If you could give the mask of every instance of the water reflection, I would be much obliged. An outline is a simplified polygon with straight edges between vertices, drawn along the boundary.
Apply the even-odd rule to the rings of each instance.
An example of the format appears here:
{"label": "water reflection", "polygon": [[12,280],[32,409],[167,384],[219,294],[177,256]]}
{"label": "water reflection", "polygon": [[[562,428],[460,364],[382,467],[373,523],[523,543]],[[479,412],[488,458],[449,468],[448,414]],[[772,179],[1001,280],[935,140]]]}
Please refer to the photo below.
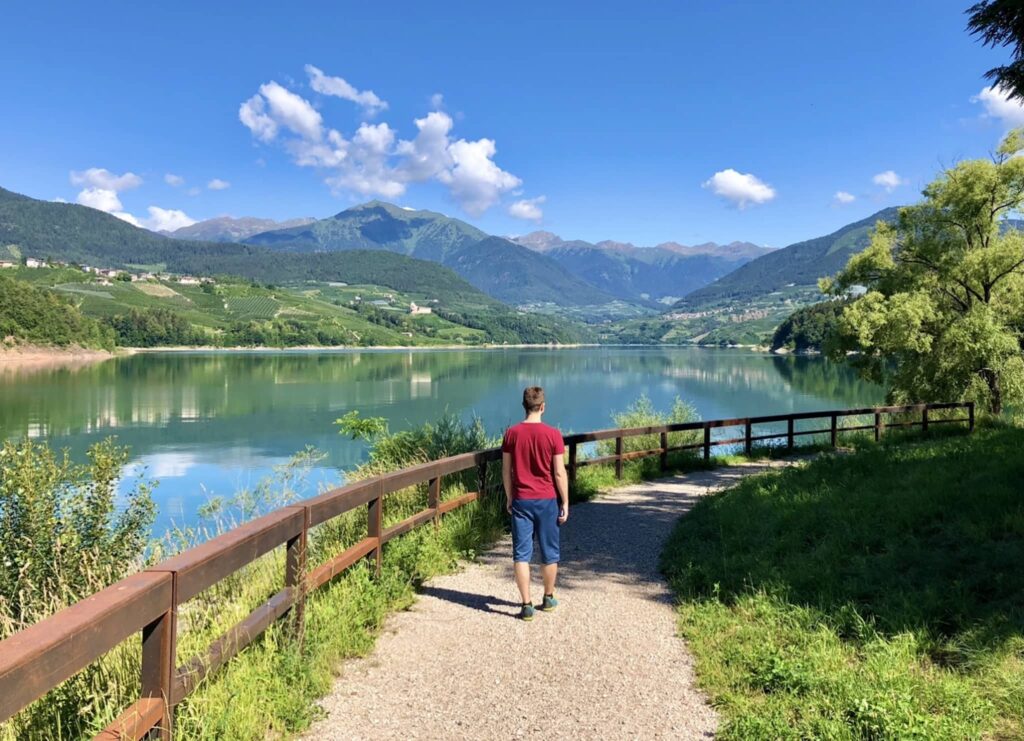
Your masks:
{"label": "water reflection", "polygon": [[79,457],[88,445],[112,434],[132,448],[134,466],[148,466],[149,475],[162,480],[158,492],[164,521],[171,509],[190,514],[189,505],[203,501],[209,491],[227,495],[240,485],[249,485],[305,445],[315,445],[328,455],[317,475],[321,481],[336,480],[335,470],[351,467],[366,455],[363,445],[338,436],[331,423],[348,410],[357,409],[366,416],[386,416],[393,430],[435,419],[446,410],[463,416],[479,415],[494,435],[519,418],[517,400],[523,386],[540,383],[548,389],[550,421],[568,432],[607,427],[610,414],[644,393],[666,408],[677,395],[692,403],[705,418],[798,411],[880,402],[880,390],[857,379],[848,369],[817,358],[778,357],[737,350],[646,348],[582,348],[559,350],[531,349],[435,351],[284,352],[280,353],[136,355],[85,367],[41,370],[30,374],[0,374],[0,433],[6,438],[41,437]]}

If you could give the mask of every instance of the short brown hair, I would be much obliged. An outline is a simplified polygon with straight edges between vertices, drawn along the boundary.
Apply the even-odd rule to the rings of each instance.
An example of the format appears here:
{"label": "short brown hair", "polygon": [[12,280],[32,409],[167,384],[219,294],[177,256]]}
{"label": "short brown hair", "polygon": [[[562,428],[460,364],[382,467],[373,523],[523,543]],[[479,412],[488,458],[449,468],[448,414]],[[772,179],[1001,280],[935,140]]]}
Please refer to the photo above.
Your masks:
{"label": "short brown hair", "polygon": [[545,397],[543,388],[538,386],[524,388],[522,405],[528,413],[539,411],[541,406],[545,403]]}

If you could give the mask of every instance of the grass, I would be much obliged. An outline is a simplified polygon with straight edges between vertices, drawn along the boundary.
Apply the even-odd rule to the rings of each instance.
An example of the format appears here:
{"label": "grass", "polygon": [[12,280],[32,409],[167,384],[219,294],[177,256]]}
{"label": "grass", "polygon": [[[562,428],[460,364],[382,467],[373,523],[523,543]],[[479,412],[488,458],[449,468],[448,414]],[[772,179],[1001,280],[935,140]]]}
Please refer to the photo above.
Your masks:
{"label": "grass", "polygon": [[722,739],[903,739],[1024,738],[1024,542],[1024,457],[1024,429],[994,426],[969,436],[945,435],[925,441],[894,440],[877,445],[863,441],[854,455],[825,455],[803,466],[751,478],[729,491],[704,499],[679,523],[663,555],[663,567],[680,601],[680,628],[696,658],[699,681],[722,715]]}

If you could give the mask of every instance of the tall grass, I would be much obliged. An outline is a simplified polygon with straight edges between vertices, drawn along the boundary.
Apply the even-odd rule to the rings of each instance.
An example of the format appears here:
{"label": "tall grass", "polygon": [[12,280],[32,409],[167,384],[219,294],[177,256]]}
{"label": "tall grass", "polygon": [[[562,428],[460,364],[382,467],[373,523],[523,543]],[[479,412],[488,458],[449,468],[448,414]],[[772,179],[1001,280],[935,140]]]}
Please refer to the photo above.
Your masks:
{"label": "tall grass", "polygon": [[947,739],[1024,737],[1024,488],[1023,429],[994,427],[969,436],[941,434],[925,441],[897,436],[881,445],[863,443],[854,455],[825,455],[806,465],[745,480],[732,490],[703,499],[679,524],[664,553],[663,566],[680,600],[680,626],[697,660],[698,678],[724,716],[719,735],[725,739]]}

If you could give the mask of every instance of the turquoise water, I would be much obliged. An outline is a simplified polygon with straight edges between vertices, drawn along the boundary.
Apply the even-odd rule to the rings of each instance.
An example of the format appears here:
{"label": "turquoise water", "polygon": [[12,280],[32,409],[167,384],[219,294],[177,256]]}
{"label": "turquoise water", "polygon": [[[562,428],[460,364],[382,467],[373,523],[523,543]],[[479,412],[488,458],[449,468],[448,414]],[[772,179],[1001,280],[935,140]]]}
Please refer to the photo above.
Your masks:
{"label": "turquoise water", "polygon": [[250,488],[309,444],[327,456],[310,472],[308,491],[340,481],[344,471],[365,459],[366,446],[337,434],[333,421],[349,410],[387,418],[393,431],[436,419],[446,411],[465,417],[479,416],[492,435],[522,417],[519,401],[524,386],[543,385],[548,393],[547,421],[569,433],[611,427],[611,415],[644,393],[665,410],[676,396],[694,405],[704,419],[865,405],[882,401],[881,389],[860,380],[847,368],[816,357],[781,357],[741,350],[686,348],[601,347],[562,349],[307,351],[224,353],[139,354],[83,368],[0,373],[0,433],[6,438],[34,437],[82,456],[88,445],[112,435],[132,449],[130,472],[160,481],[154,494],[160,509],[155,531],[194,521],[196,509],[213,496],[230,496],[242,488]]}

